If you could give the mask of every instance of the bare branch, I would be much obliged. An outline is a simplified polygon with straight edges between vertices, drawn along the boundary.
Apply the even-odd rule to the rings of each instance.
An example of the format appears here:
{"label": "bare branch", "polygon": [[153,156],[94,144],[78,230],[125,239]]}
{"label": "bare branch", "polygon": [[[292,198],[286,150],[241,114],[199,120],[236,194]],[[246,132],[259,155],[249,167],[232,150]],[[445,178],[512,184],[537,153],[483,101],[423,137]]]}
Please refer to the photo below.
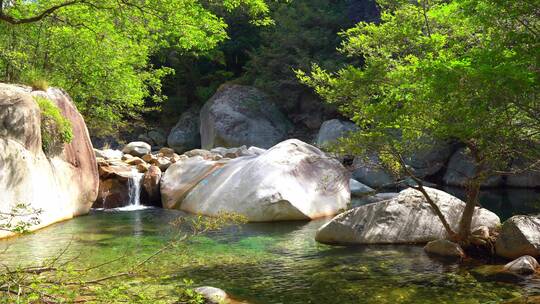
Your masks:
{"label": "bare branch", "polygon": [[[0,11],[0,20],[4,21],[11,24],[16,25],[30,23],[39,21],[49,16],[60,9],[69,6],[77,4],[84,3],[86,0],[73,0],[64,3],[53,6],[32,17],[22,18],[15,18],[9,15],[5,14],[1,8]],[[2,2],[0,2],[0,9],[1,7]]]}

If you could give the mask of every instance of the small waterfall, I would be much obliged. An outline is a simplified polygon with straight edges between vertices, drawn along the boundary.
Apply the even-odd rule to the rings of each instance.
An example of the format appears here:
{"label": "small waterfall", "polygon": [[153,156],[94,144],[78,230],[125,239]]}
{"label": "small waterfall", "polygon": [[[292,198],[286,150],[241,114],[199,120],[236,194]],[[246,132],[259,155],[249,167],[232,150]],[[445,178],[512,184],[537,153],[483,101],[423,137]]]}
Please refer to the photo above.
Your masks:
{"label": "small waterfall", "polygon": [[130,178],[128,182],[129,196],[129,206],[139,206],[141,205],[140,198],[141,191],[142,181],[144,174],[139,172],[135,169],[133,169],[132,173],[132,177]]}

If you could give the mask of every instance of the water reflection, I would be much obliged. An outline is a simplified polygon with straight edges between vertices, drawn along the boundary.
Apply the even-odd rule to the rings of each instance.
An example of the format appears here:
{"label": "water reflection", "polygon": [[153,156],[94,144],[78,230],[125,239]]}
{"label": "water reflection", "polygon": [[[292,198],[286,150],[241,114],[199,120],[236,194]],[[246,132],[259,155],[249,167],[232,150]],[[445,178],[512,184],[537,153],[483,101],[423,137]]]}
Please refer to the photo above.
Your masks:
{"label": "water reflection", "polygon": [[[378,303],[499,303],[522,293],[540,295],[540,279],[526,280],[515,284],[479,279],[472,274],[477,264],[471,263],[459,264],[438,261],[425,255],[421,246],[375,246],[335,247],[318,244],[313,240],[317,229],[329,219],[307,222],[252,223],[195,238],[174,252],[165,254],[150,266],[154,272],[164,276],[157,284],[164,286],[173,286],[185,278],[192,278],[197,284],[218,286],[225,289],[238,298],[248,300],[253,303]],[[53,256],[69,245],[68,255],[84,254],[84,261],[91,264],[106,261],[126,253],[130,254],[130,261],[146,257],[168,241],[176,231],[168,223],[180,216],[187,216],[183,212],[158,209],[147,209],[129,212],[113,211],[93,211],[90,215],[52,226],[33,234],[1,242],[1,246],[10,246],[9,250],[1,256],[4,262],[13,265],[21,263],[34,263]],[[536,205],[517,197],[527,197],[507,193],[502,199],[492,200],[488,206],[505,217],[524,210],[537,211]]]}

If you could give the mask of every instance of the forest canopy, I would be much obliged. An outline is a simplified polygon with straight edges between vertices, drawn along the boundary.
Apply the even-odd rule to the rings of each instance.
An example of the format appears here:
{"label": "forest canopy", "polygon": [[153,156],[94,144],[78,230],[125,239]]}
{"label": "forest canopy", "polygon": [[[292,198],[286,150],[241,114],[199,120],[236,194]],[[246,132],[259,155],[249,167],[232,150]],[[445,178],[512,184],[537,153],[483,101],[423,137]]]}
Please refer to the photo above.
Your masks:
{"label": "forest canopy", "polygon": [[230,12],[236,9],[243,10],[253,24],[260,25],[270,24],[268,5],[262,0],[235,0],[213,1],[177,0],[44,0],[36,1],[0,0],[0,81],[16,83],[25,83],[42,89],[49,84],[66,89],[74,99],[92,130],[108,131],[126,115],[133,115],[143,108],[145,100],[161,101],[161,78],[174,71],[165,67],[157,68],[150,63],[151,56],[163,48],[172,47],[182,51],[195,53],[208,51],[227,38],[227,23],[213,12],[219,10]]}

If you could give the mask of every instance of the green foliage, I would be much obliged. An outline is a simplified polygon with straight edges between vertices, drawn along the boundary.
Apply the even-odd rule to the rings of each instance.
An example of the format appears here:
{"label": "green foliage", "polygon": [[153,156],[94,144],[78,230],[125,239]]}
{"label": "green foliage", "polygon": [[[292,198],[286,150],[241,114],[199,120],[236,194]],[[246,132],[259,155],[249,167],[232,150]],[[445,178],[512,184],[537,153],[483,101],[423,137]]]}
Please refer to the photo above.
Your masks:
{"label": "green foliage", "polygon": [[[161,79],[173,71],[167,67],[156,68],[150,62],[150,57],[161,49],[173,47],[182,51],[198,53],[208,51],[227,38],[225,22],[205,7],[205,1],[190,1],[178,0],[170,1],[128,0],[124,1],[104,0],[74,1],[37,20],[32,19],[61,2],[54,0],[4,2],[0,12],[0,35],[6,39],[0,39],[0,80],[10,82],[20,82],[32,78],[30,74],[45,75],[49,82],[68,91],[87,120],[89,126],[95,134],[111,131],[121,124],[124,117],[136,117],[145,110],[145,100],[162,101]],[[265,24],[269,23],[267,6],[263,0],[227,0],[213,4],[229,11],[240,7],[245,9],[253,21]],[[7,21],[12,19],[23,23],[13,24]]]}
{"label": "green foliage", "polygon": [[534,16],[535,6],[527,2],[521,6],[508,1],[486,0],[456,0],[452,1],[384,1],[381,24],[361,22],[341,35],[345,40],[339,50],[348,57],[365,59],[365,66],[359,67],[350,65],[335,73],[328,72],[318,65],[314,65],[310,76],[300,71],[298,75],[303,82],[311,86],[326,100],[335,105],[364,130],[345,141],[343,147],[362,153],[370,149],[390,155],[406,155],[424,143],[426,138],[438,140],[456,140],[468,146],[484,178],[505,167],[510,159],[522,156],[537,157],[540,152],[530,144],[540,140],[540,125],[536,115],[540,110],[538,99],[538,35],[536,31],[539,20]]}
{"label": "green foliage", "polygon": [[362,67],[348,66],[335,73],[330,73],[317,65],[313,66],[312,74],[297,73],[301,81],[311,86],[329,102],[338,106],[341,111],[361,127],[361,131],[343,141],[341,148],[360,155],[378,154],[386,167],[410,176],[417,183],[421,183],[405,165],[404,155],[412,155],[428,141],[456,141],[465,145],[474,165],[474,175],[467,180],[467,201],[460,222],[458,234],[453,231],[427,193],[423,192],[426,199],[437,213],[451,238],[465,246],[469,244],[470,229],[481,183],[489,177],[507,171],[510,162],[516,159],[525,159],[534,163],[540,160],[540,130],[538,94],[538,57],[540,49],[537,30],[540,25],[534,4],[526,1],[517,6],[510,1],[489,0],[419,1],[381,0],[383,11],[380,24],[361,22],[341,35],[345,38],[340,50],[349,57],[363,58],[366,64]]}
{"label": "green foliage", "polygon": [[178,291],[179,295],[178,303],[181,304],[204,304],[205,300],[203,296],[195,291],[190,287],[194,284],[192,280],[184,279],[183,282],[183,286],[179,287]]}
{"label": "green foliage", "polygon": [[12,207],[9,212],[0,212],[0,230],[2,231],[13,232],[19,234],[23,234],[28,233],[31,227],[40,224],[40,216],[43,210],[34,208],[24,203],[19,203]]}
{"label": "green foliage", "polygon": [[42,148],[46,155],[53,155],[60,152],[62,150],[65,143],[71,143],[73,136],[73,132],[71,122],[63,116],[59,108],[53,103],[55,102],[43,97],[37,96],[33,97],[39,106],[41,113],[41,130]]}
{"label": "green foliage", "polygon": [[335,51],[340,41],[336,33],[352,25],[347,15],[348,7],[348,1],[315,0],[297,0],[289,2],[277,2],[272,7],[272,15],[276,25],[265,28],[261,35],[261,46],[252,52],[250,60],[247,65],[245,80],[265,90],[274,95],[281,105],[289,108],[294,107],[299,97],[307,91],[295,76],[294,69],[308,69],[314,61],[331,70],[336,69],[346,61]]}

